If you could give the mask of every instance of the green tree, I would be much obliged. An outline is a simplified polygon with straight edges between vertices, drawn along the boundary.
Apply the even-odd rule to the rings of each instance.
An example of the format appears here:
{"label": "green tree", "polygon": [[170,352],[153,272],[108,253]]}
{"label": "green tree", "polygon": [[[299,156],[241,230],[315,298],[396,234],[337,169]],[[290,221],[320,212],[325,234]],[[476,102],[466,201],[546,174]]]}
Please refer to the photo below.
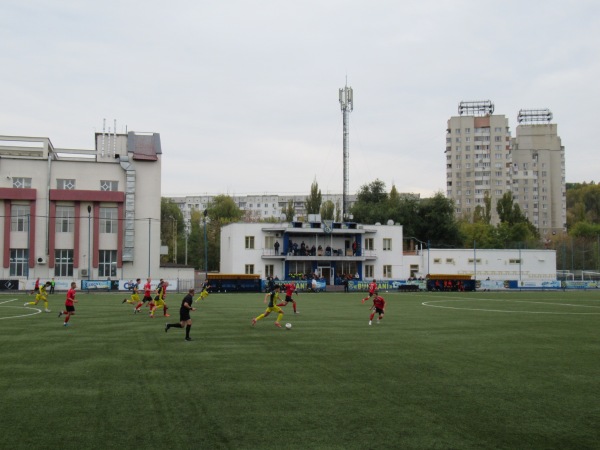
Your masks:
{"label": "green tree", "polygon": [[363,185],[360,189],[357,195],[357,200],[350,211],[354,217],[353,221],[368,224],[372,224],[384,221],[388,219],[387,205],[388,195],[385,190],[385,183],[379,180],[377,180],[367,185]]}
{"label": "green tree", "polygon": [[449,247],[460,246],[461,240],[458,223],[454,214],[454,203],[441,192],[437,192],[433,197],[422,200],[420,204],[419,214],[421,219],[420,227],[415,230],[417,238],[429,241],[432,247],[441,247],[445,246]]}
{"label": "green tree", "polygon": [[510,225],[521,222],[524,217],[521,213],[520,208],[517,204],[515,204],[513,199],[512,192],[508,191],[498,200],[497,205],[497,210],[499,217],[501,223],[506,223]]}
{"label": "green tree", "polygon": [[334,204],[331,200],[328,200],[322,203],[320,211],[322,221],[323,220],[333,220],[334,218],[335,205]]}
{"label": "green tree", "polygon": [[[161,255],[161,263],[174,262],[180,262],[179,256],[184,249],[185,239],[185,226],[182,213],[177,204],[171,200],[163,197],[161,200],[161,226],[160,224],[161,245],[168,246],[168,255]],[[177,248],[177,255],[174,253]]]}
{"label": "green tree", "polygon": [[206,209],[206,228],[208,247],[208,271],[218,271],[220,266],[220,243],[221,227],[229,223],[238,222],[242,219],[243,213],[230,196],[223,195],[215,196],[211,203],[209,203]]}
{"label": "green tree", "polygon": [[306,199],[305,204],[306,202],[306,208],[307,214],[319,214],[320,212],[322,200],[322,194],[319,188],[318,189],[318,184],[315,179],[312,184],[310,194]]}
{"label": "green tree", "polygon": [[286,206],[282,212],[284,213],[286,217],[286,221],[291,222],[294,220],[294,215],[295,217],[296,213],[293,200],[289,199]]}
{"label": "green tree", "polygon": [[499,215],[500,221],[497,227],[498,238],[505,248],[516,247],[536,247],[539,240],[539,234],[537,230],[525,216],[522,212],[518,204],[515,204],[511,192],[506,192],[497,204],[497,211]]}
{"label": "green tree", "polygon": [[192,266],[197,270],[204,269],[204,244],[202,222],[203,215],[199,210],[194,208],[190,213],[190,230],[188,240],[188,265]]}
{"label": "green tree", "polygon": [[387,204],[385,213],[386,217],[381,220],[391,219],[396,223],[403,225],[403,234],[406,236],[417,237],[418,231],[421,227],[420,206],[418,196],[410,194],[400,195],[395,186],[393,184],[387,199]]}
{"label": "green tree", "polygon": [[574,237],[597,238],[600,234],[600,224],[592,223],[584,221],[580,221],[573,225],[569,230],[569,235]]}
{"label": "green tree", "polygon": [[475,241],[478,248],[484,248],[489,249],[498,248],[499,244],[497,229],[493,225],[485,223],[482,221],[471,222],[464,220],[459,223],[459,227],[463,242],[463,246],[470,249]]}
{"label": "green tree", "polygon": [[473,215],[473,222],[481,222],[485,224],[491,224],[491,198],[487,189],[484,193],[484,206],[480,205],[476,205]]}

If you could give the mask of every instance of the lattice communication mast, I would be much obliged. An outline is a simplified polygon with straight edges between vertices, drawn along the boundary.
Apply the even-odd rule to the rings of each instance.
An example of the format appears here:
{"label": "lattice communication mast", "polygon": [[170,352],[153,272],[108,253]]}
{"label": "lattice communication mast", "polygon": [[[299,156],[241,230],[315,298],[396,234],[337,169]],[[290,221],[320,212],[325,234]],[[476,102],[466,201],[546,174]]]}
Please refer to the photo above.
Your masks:
{"label": "lattice communication mast", "polygon": [[342,210],[342,220],[345,220],[347,217],[349,181],[349,115],[353,110],[353,89],[347,86],[339,89],[339,100],[341,109],[343,116],[343,187]]}

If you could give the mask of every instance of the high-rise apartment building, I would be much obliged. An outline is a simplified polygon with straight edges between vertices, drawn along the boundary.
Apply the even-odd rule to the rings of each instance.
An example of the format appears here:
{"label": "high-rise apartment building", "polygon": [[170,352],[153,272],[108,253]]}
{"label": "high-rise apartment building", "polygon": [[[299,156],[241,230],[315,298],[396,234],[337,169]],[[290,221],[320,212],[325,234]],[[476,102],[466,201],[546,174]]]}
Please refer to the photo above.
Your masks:
{"label": "high-rise apartment building", "polygon": [[451,117],[448,121],[446,144],[447,197],[453,199],[457,216],[471,219],[477,206],[485,207],[484,199],[486,195],[490,196],[492,206],[491,210],[492,224],[499,221],[495,206],[497,202],[507,190],[511,189],[510,169],[511,165],[511,136],[507,118],[503,115],[494,115],[494,106],[489,100],[481,102],[461,102],[459,106],[459,116]]}
{"label": "high-rise apartment building", "polygon": [[566,229],[566,196],[565,173],[565,159],[564,148],[557,133],[557,125],[549,123],[552,119],[552,115],[549,110],[520,110],[518,117],[519,124],[516,129],[516,136],[512,142],[512,168],[511,172],[513,197],[520,206],[522,211],[526,216],[538,229],[542,237]]}
{"label": "high-rise apartment building", "polygon": [[447,197],[453,199],[457,216],[472,219],[477,206],[484,208],[486,195],[491,199],[491,224],[497,224],[499,219],[496,209],[497,201],[507,192],[512,192],[514,200],[528,219],[537,227],[541,235],[564,230],[566,226],[565,170],[564,149],[557,134],[557,125],[549,123],[553,118],[549,110],[523,110],[519,112],[516,136],[512,138],[507,116],[494,114],[494,106],[491,101],[460,102],[458,116],[451,117],[448,121],[446,144]]}

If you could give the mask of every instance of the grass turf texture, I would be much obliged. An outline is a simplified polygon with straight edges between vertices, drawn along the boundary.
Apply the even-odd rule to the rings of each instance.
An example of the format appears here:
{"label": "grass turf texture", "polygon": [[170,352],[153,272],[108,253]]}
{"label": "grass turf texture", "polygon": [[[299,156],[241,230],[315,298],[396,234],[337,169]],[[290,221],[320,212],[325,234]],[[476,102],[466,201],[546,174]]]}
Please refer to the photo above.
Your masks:
{"label": "grass turf texture", "polygon": [[51,313],[15,318],[29,311],[21,307],[30,296],[0,296],[0,386],[1,448],[104,448],[234,448],[339,448],[426,448],[495,449],[536,448],[587,449],[600,447],[600,301],[598,292],[383,294],[387,301],[386,317],[380,325],[368,326],[369,305],[361,303],[362,293],[301,294],[297,298],[300,315],[294,315],[289,304],[283,322],[293,323],[291,331],[274,327],[274,314],[251,327],[250,319],[264,311],[263,294],[211,294],[193,314],[192,342],[184,342],[184,329],[164,330],[164,322],[177,322],[181,294],[169,294],[171,318],[132,315],[132,306],[120,304],[124,295],[79,293],[71,327],[65,328],[55,314],[64,303],[64,293],[49,296]]}

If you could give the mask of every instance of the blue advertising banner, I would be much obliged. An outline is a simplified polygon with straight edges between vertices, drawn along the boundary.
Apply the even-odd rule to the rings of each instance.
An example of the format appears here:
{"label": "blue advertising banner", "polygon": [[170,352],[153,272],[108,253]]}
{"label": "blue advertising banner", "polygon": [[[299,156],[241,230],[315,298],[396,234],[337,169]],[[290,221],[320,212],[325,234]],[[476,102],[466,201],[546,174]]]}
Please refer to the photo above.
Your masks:
{"label": "blue advertising banner", "polygon": [[599,285],[600,284],[596,281],[588,281],[583,280],[579,281],[564,281],[564,287],[567,289],[598,289]]}
{"label": "blue advertising banner", "polygon": [[[426,284],[425,280],[413,280],[409,281],[405,280],[377,280],[378,291],[402,290],[403,287],[408,286],[415,286],[416,290],[426,290]],[[368,287],[372,280],[349,280],[348,285],[349,291],[368,291]]]}
{"label": "blue advertising banner", "polygon": [[[294,283],[298,291],[306,291],[311,290],[326,291],[327,286],[325,280],[276,280],[275,283],[281,286],[283,291],[285,285],[290,283]],[[261,287],[262,291],[266,291],[267,287],[267,283],[265,280],[261,280]]]}
{"label": "blue advertising banner", "polygon": [[81,280],[81,290],[98,291],[105,290],[107,291],[111,289],[112,284],[110,280]]}

